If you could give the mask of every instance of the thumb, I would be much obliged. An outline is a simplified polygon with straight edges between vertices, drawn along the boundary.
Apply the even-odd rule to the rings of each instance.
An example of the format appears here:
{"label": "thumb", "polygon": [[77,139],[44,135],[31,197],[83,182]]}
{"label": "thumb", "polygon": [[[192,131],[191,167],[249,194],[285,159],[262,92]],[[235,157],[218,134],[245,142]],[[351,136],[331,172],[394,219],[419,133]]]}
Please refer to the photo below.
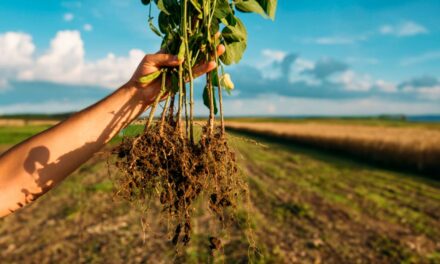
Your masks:
{"label": "thumb", "polygon": [[178,66],[184,61],[180,61],[177,57],[177,56],[169,54],[163,54],[157,53],[159,54],[154,54],[146,55],[144,59],[145,63],[156,66],[161,67],[159,66],[164,66],[173,67]]}

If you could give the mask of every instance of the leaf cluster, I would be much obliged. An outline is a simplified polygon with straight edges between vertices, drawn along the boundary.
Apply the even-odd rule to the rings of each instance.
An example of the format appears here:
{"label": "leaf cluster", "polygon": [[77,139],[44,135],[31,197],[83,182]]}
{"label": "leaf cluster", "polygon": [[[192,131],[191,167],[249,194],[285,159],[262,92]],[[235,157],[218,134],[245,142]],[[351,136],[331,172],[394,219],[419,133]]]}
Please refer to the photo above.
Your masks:
{"label": "leaf cluster", "polygon": [[[206,60],[206,56],[210,56],[216,44],[222,43],[226,48],[226,52],[220,58],[221,62],[226,65],[237,63],[240,61],[247,47],[247,31],[245,26],[241,20],[236,16],[237,12],[252,13],[256,13],[266,18],[274,19],[278,0],[187,0],[189,4],[187,15],[184,19],[188,19],[190,26],[187,33],[182,31],[182,7],[186,1],[182,0],[142,0],[142,3],[146,5],[155,4],[160,12],[157,19],[158,25],[158,29],[153,23],[153,19],[150,13],[149,20],[150,29],[163,39],[162,48],[173,54],[180,54],[182,44],[183,34],[189,33],[189,46],[191,50],[192,60],[194,63]],[[221,30],[221,34],[218,40],[212,36]]]}

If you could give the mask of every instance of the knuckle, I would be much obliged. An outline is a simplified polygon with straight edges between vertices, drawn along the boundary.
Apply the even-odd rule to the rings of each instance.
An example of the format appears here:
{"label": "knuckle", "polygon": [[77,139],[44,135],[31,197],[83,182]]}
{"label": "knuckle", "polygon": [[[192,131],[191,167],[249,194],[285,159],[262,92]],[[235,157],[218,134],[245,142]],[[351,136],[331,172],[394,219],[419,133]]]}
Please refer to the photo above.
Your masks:
{"label": "knuckle", "polygon": [[153,59],[153,55],[149,54],[148,54],[144,56],[144,60],[147,61],[151,61]]}

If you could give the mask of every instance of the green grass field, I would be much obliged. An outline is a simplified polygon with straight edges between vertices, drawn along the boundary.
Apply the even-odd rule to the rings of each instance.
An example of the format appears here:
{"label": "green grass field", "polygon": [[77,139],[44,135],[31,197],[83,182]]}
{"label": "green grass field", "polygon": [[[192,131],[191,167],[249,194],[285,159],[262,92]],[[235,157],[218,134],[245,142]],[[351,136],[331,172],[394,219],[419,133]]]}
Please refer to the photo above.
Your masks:
{"label": "green grass field", "polygon": [[4,127],[0,126],[0,146],[4,145],[6,148],[6,146],[16,144],[22,141],[43,130],[48,128],[48,126],[12,126]]}
{"label": "green grass field", "polygon": [[[200,203],[195,210],[194,235],[188,248],[180,249],[177,258],[155,204],[149,214],[144,215],[130,205],[114,196],[113,180],[117,178],[117,173],[108,174],[106,155],[99,154],[79,169],[64,182],[32,205],[0,221],[0,259],[6,263],[159,263],[246,263],[249,259],[256,263],[440,263],[440,183],[417,175],[395,172],[367,165],[329,154],[296,146],[274,139],[249,138],[239,134],[231,134],[230,144],[236,150],[242,174],[247,179],[250,189],[250,204],[241,206],[238,211],[237,224],[231,227],[229,235],[223,235],[220,231],[211,229],[208,216]],[[45,128],[43,127],[0,128],[0,139],[3,146],[14,144]],[[212,233],[223,236],[223,253],[211,258],[207,249],[207,237]],[[132,134],[141,131],[143,127],[131,127],[123,133]],[[150,226],[141,225],[141,219],[149,220]]]}

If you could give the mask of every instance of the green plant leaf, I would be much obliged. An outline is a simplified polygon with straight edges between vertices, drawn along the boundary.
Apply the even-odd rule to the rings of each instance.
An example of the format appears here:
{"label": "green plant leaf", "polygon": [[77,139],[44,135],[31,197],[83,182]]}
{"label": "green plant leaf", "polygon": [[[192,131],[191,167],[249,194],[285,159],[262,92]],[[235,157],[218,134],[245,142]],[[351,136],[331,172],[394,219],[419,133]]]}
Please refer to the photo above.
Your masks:
{"label": "green plant leaf", "polygon": [[170,15],[172,14],[167,10],[167,9],[165,1],[168,1],[166,0],[158,0],[157,3],[157,5],[158,9],[165,13],[165,14]]}
{"label": "green plant leaf", "polygon": [[220,23],[218,19],[214,18],[212,22],[211,21],[211,26],[210,31],[212,34],[216,34],[214,33],[219,32],[220,28]]}
{"label": "green plant leaf", "polygon": [[150,18],[149,21],[149,26],[152,31],[157,35],[160,37],[162,37],[162,34],[161,33],[153,23],[153,18]]}
{"label": "green plant leaf", "polygon": [[263,8],[257,0],[235,0],[234,3],[236,7],[236,9],[242,12],[249,13],[251,12],[259,14],[265,18],[267,18],[267,15],[264,9]]}
{"label": "green plant leaf", "polygon": [[237,22],[236,21],[236,16],[235,18],[234,14],[230,14],[224,18],[221,19],[221,22],[226,26],[235,26]]}
{"label": "green plant leaf", "polygon": [[277,7],[277,0],[234,0],[234,4],[235,4],[237,10],[243,12],[247,13],[251,12],[259,14],[265,18],[269,18],[273,20],[274,20]]}
{"label": "green plant leaf", "polygon": [[186,49],[184,41],[181,41],[180,48],[179,46],[179,51],[177,56],[179,61],[183,61],[185,56]]}
{"label": "green plant leaf", "polygon": [[262,8],[263,8],[268,17],[272,19],[273,21],[275,18],[275,17],[277,6],[277,0],[257,0]]}
{"label": "green plant leaf", "polygon": [[226,50],[224,54],[220,57],[221,61],[226,65],[230,65],[236,63],[238,63],[241,59],[245,51],[247,46],[246,42],[242,41],[243,42],[224,43]]}
{"label": "green plant leaf", "polygon": [[232,10],[229,4],[228,0],[217,0],[216,7],[214,11],[214,17],[218,19],[220,19],[224,18],[230,14],[231,14]]}
{"label": "green plant leaf", "polygon": [[219,79],[217,70],[213,70],[212,72],[211,70],[211,78],[213,86],[218,87],[219,85]]}
{"label": "green plant leaf", "polygon": [[234,27],[230,25],[225,27],[222,32],[222,36],[224,41],[223,45],[224,44],[226,49],[224,54],[220,57],[223,63],[229,65],[234,63],[238,63],[240,61],[247,46],[247,32],[245,27],[241,20],[235,17],[236,23]]}
{"label": "green plant leaf", "polygon": [[181,44],[177,41],[178,37],[177,39],[174,34],[171,33],[167,33],[163,38],[162,44],[161,45],[161,49],[162,49],[167,53],[177,54],[180,46],[178,45]]}
{"label": "green plant leaf", "polygon": [[197,11],[197,12],[202,13],[201,5],[199,4],[197,0],[190,0],[190,1],[192,5]]}
{"label": "green plant leaf", "polygon": [[159,15],[158,22],[160,31],[164,34],[167,34],[170,30],[171,27],[170,26],[169,16],[164,12],[160,12]]}
{"label": "green plant leaf", "polygon": [[[208,86],[205,86],[203,93],[203,101],[205,106],[206,106],[209,110],[210,106],[209,90]],[[217,106],[215,95],[214,89],[212,89],[213,98],[214,114],[217,114],[218,111]]]}
{"label": "green plant leaf", "polygon": [[247,32],[245,27],[241,20],[235,17],[236,23],[234,26],[230,25],[226,26],[222,31],[222,36],[225,41],[229,43],[234,42],[248,41],[247,40]]}
{"label": "green plant leaf", "polygon": [[140,78],[139,81],[140,83],[144,84],[148,84],[152,82],[158,78],[162,73],[162,71],[157,71],[155,72],[154,72]]}

